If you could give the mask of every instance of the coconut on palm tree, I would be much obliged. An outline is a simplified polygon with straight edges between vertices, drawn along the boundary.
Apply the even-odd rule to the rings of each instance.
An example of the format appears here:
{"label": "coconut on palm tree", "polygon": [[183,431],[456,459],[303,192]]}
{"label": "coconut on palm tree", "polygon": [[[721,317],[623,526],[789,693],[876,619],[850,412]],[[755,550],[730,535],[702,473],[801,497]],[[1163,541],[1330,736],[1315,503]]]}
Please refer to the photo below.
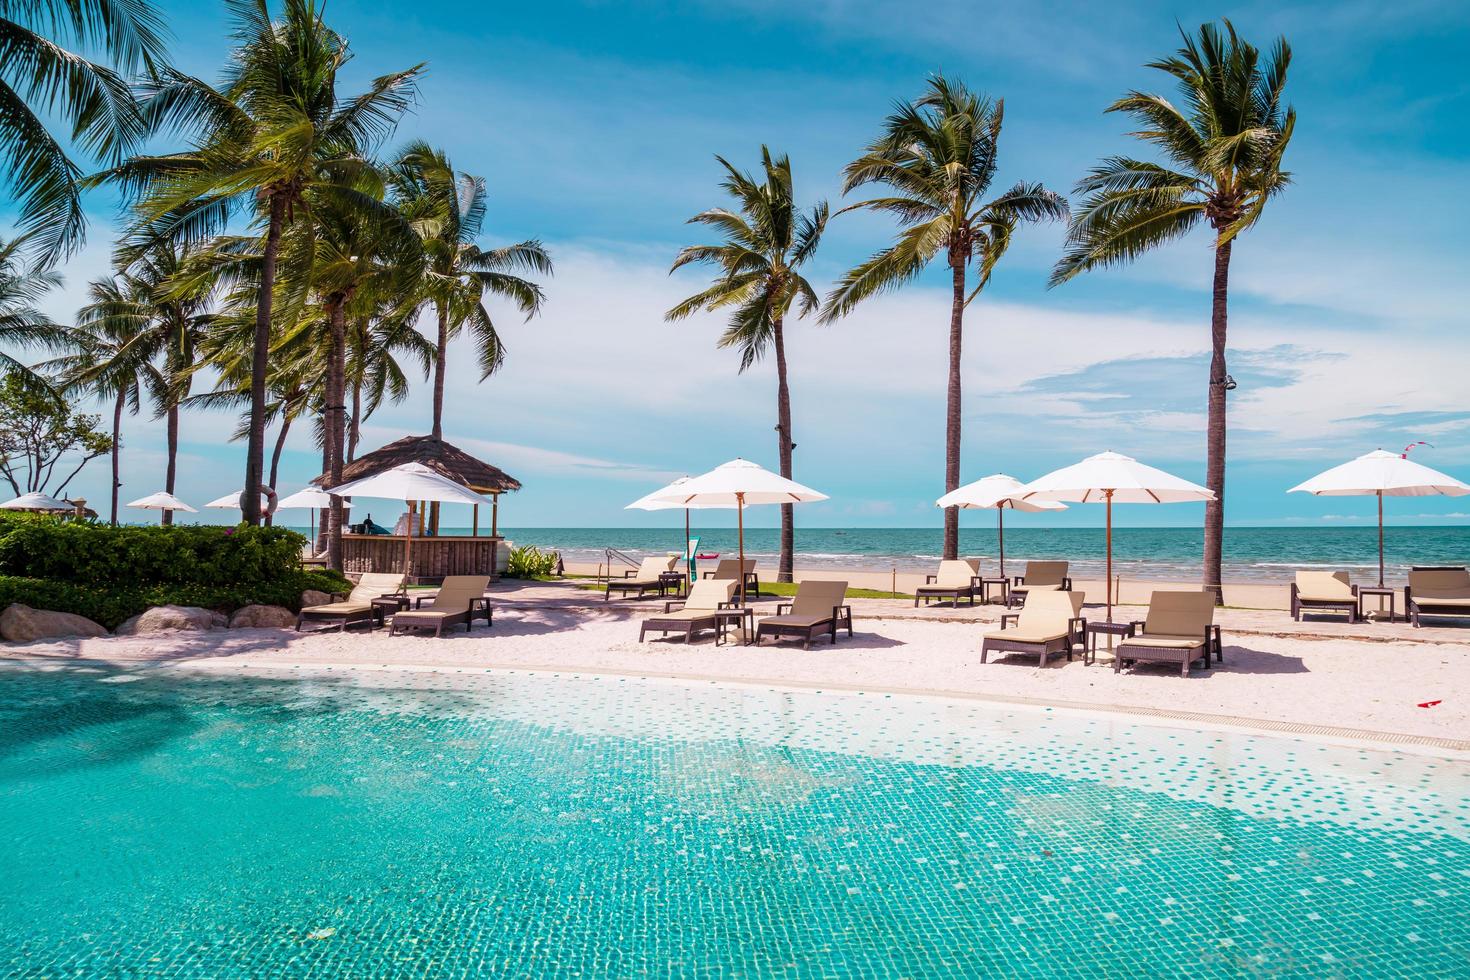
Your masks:
{"label": "coconut on palm tree", "polygon": [[[965,309],[985,287],[1020,223],[1065,219],[1067,201],[1038,183],[1019,182],[995,198],[985,199],[998,169],[998,147],[1003,121],[1003,102],[972,92],[960,83],[938,75],[929,81],[928,90],[912,103],[898,103],[886,121],[883,134],[845,169],[843,193],[871,183],[886,185],[892,193],[846,207],[893,214],[901,228],[894,243],[848,272],[829,296],[821,317],[826,322],[848,313],[866,298],[916,281],[933,259],[942,256],[949,269],[952,287],[946,417],[946,491],[954,491],[960,484],[962,343]],[[958,556],[958,508],[945,508],[943,557],[950,560]]]}
{"label": "coconut on palm tree", "polygon": [[1134,135],[1159,149],[1163,164],[1119,156],[1107,158],[1077,184],[1078,193],[1086,195],[1071,224],[1066,250],[1051,276],[1054,286],[1091,269],[1126,263],[1160,245],[1183,237],[1204,222],[1211,229],[1214,257],[1211,316],[1211,358],[1207,402],[1207,487],[1215,493],[1205,510],[1204,585],[1218,590],[1221,578],[1226,442],[1227,392],[1235,387],[1226,365],[1229,266],[1234,239],[1260,219],[1267,201],[1286,188],[1291,176],[1280,166],[1294,127],[1295,112],[1282,101],[1291,52],[1285,39],[1278,39],[1267,56],[1243,40],[1228,20],[1202,25],[1196,38],[1186,34],[1177,55],[1149,64],[1174,79],[1181,101],[1177,106],[1162,95],[1134,91],[1112,104],[1108,111],[1127,113],[1142,127]]}
{"label": "coconut on palm tree", "polygon": [[[150,4],[138,0],[9,0],[0,5],[0,175],[0,181],[19,207],[17,225],[43,266],[82,244],[86,217],[81,204],[80,169],[67,150],[66,143],[107,163],[132,150],[146,130],[126,75],[137,70],[154,71],[160,64],[165,48],[162,21]],[[48,127],[56,122],[66,128],[65,136],[54,135]],[[84,56],[90,50],[110,61],[110,66]]]}
{"label": "coconut on palm tree", "polygon": [[548,252],[537,239],[486,251],[478,244],[487,210],[485,180],[454,170],[446,154],[424,142],[413,142],[403,149],[389,175],[395,202],[420,237],[423,254],[423,275],[415,297],[420,304],[434,307],[436,324],[431,434],[441,439],[448,343],[468,327],[483,381],[502,366],[506,348],[483,301],[487,295],[509,300],[529,319],[539,312],[545,297],[540,286],[522,277],[524,273],[551,275],[554,269]]}
{"label": "coconut on palm tree", "polygon": [[[727,326],[718,343],[741,351],[740,372],[746,371],[769,352],[774,354],[777,378],[777,411],[778,455],[781,477],[792,479],[794,444],[784,326],[794,307],[801,318],[819,307],[819,296],[800,270],[814,255],[829,216],[828,205],[821,201],[804,213],[795,204],[790,157],[773,158],[767,146],[761,146],[762,172],[760,179],[740,171],[722,157],[716,157],[726,173],[720,185],[736,203],[738,210],[715,208],[696,214],[689,222],[710,226],[724,235],[719,244],[688,246],[679,252],[670,272],[692,263],[711,265],[720,271],[713,285],[681,302],[665,315],[668,320],[679,320],[700,311],[729,311]],[[794,518],[792,504],[781,504],[781,532],[778,581],[792,582],[794,558]]]}
{"label": "coconut on palm tree", "polygon": [[[161,239],[196,240],[221,231],[233,215],[244,212],[263,229],[251,351],[251,398],[245,484],[250,489],[262,484],[269,353],[272,339],[272,309],[282,231],[306,213],[329,202],[368,204],[377,178],[368,156],[375,145],[388,136],[412,101],[423,65],[374,78],[364,93],[348,98],[337,93],[338,72],[352,57],[345,39],[325,24],[319,0],[283,0],[282,19],[273,21],[267,0],[238,0],[230,5],[236,19],[236,46],[219,88],[175,71],[162,71],[145,101],[145,115],[153,130],[186,132],[192,146],[183,152],[158,156],[137,156],[96,179],[118,183],[134,199],[137,222],[131,235],[133,248],[145,248]],[[241,499],[244,520],[259,524],[259,495],[247,492]]]}

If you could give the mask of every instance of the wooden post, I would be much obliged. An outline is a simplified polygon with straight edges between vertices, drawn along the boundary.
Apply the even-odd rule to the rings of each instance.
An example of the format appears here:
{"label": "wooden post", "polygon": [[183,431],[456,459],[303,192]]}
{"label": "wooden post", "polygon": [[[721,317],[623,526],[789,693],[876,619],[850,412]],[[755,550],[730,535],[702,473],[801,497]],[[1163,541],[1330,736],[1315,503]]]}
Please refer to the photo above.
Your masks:
{"label": "wooden post", "polygon": [[743,523],[744,493],[736,493],[737,505],[738,536],[739,548],[739,563],[738,567],[740,582],[741,608],[745,607],[747,603],[746,592],[746,582],[744,570]]}
{"label": "wooden post", "polygon": [[492,513],[491,536],[498,536],[498,501],[499,493],[495,493],[491,495],[492,503]]}
{"label": "wooden post", "polygon": [[411,555],[416,501],[408,501],[409,517],[406,528],[404,551],[404,566],[405,586],[410,582],[411,568]]}
{"label": "wooden post", "polygon": [[472,505],[472,537],[478,537],[478,504]]}
{"label": "wooden post", "polygon": [[1112,504],[1113,490],[1105,490],[1106,504],[1106,564],[1105,587],[1107,602],[1107,623],[1112,624],[1112,574],[1111,551],[1112,523]]}
{"label": "wooden post", "polygon": [[1006,505],[1006,501],[1001,501],[997,507],[998,515],[998,536],[999,554],[1000,576],[1005,579],[1004,550],[1004,535],[1003,528],[1004,512]]}

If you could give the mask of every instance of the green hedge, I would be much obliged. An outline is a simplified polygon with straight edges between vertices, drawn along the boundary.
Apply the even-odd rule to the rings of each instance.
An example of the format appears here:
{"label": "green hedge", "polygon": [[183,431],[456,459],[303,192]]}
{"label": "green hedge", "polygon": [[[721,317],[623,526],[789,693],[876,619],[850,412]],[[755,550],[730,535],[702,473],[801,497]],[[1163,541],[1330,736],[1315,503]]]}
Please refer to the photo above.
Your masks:
{"label": "green hedge", "polygon": [[345,579],[333,572],[295,570],[267,583],[231,586],[191,584],[111,585],[99,588],[46,579],[0,575],[0,609],[17,602],[39,609],[80,614],[112,631],[125,620],[154,606],[170,604],[195,606],[228,612],[253,603],[279,605],[298,612],[302,592],[310,588],[326,592],[346,591],[349,587]]}
{"label": "green hedge", "polygon": [[86,587],[107,586],[137,587],[169,584],[223,588],[264,585],[300,571],[300,553],[306,539],[298,533],[284,528],[195,526],[120,526],[23,514],[0,514],[0,574],[71,583]]}

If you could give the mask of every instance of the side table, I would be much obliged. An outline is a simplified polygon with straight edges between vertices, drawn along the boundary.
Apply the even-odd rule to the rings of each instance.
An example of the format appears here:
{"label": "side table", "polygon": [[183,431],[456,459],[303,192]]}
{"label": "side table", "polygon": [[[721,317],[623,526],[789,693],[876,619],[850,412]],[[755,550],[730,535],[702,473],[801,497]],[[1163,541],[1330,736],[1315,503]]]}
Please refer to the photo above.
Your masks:
{"label": "side table", "polygon": [[1363,600],[1365,596],[1373,595],[1388,598],[1389,613],[1388,622],[1392,623],[1396,621],[1396,590],[1388,587],[1378,586],[1359,586],[1357,592],[1357,617],[1360,621],[1364,619]]}
{"label": "side table", "polygon": [[1132,635],[1133,627],[1131,623],[1116,623],[1112,622],[1088,620],[1085,626],[1084,651],[1084,663],[1090,665],[1096,662],[1097,640],[1099,635],[1126,637]]}

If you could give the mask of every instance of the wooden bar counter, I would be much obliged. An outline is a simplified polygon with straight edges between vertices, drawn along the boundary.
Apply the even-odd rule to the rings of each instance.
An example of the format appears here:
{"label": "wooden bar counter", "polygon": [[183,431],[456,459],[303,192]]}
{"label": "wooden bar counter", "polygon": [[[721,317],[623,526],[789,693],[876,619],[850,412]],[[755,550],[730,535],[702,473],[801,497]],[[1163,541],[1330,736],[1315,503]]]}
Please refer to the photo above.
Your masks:
{"label": "wooden bar counter", "polygon": [[[498,578],[498,562],[504,539],[498,536],[416,536],[412,540],[413,583],[418,584],[432,584],[449,575],[477,574],[489,575],[493,581]],[[369,572],[403,573],[405,538],[401,535],[367,535],[343,534],[343,570],[350,573]]]}

